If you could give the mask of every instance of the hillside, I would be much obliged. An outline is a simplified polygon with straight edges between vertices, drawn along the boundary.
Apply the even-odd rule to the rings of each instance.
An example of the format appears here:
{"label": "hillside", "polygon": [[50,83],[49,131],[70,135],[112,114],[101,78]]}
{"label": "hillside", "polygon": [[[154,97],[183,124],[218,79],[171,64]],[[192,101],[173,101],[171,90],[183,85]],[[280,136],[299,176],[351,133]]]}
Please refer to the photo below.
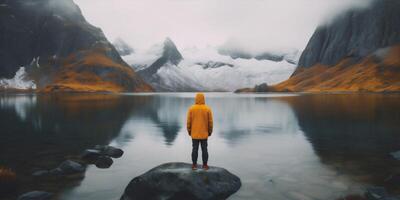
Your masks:
{"label": "hillside", "polygon": [[360,9],[354,9],[337,17],[331,22],[317,28],[307,45],[300,58],[298,66],[292,76],[287,80],[281,83],[269,87],[264,91],[270,91],[341,92],[400,92],[400,2],[395,0],[375,0],[368,8]]}
{"label": "hillside", "polygon": [[[0,24],[1,28],[0,33],[0,61],[3,65],[0,69],[0,82],[7,83],[0,85],[1,89],[29,89],[46,92],[63,91],[92,92],[104,91],[108,92],[139,91],[152,91],[151,87],[142,80],[121,58],[114,46],[110,44],[100,29],[91,25],[86,21],[77,5],[71,0],[0,0]],[[10,83],[16,82],[20,83],[31,81],[35,84],[28,84],[29,87],[16,87]],[[17,72],[22,70],[26,72],[16,77]],[[23,83],[17,86],[24,86]]]}

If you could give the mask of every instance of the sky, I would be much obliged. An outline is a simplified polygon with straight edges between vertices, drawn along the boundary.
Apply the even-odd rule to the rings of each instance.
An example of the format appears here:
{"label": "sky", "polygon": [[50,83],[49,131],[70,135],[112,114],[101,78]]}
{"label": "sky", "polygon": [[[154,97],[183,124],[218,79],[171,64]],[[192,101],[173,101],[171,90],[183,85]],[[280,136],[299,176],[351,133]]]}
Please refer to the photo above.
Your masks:
{"label": "sky", "polygon": [[180,49],[196,47],[201,48],[209,46],[227,46],[241,48],[249,51],[256,52],[267,50],[296,49],[303,50],[316,27],[320,24],[326,23],[335,16],[352,7],[365,7],[370,0],[74,0],[80,7],[86,19],[92,24],[101,28],[111,42],[120,37],[134,48],[147,48],[156,43],[162,42],[166,37],[170,37]]}

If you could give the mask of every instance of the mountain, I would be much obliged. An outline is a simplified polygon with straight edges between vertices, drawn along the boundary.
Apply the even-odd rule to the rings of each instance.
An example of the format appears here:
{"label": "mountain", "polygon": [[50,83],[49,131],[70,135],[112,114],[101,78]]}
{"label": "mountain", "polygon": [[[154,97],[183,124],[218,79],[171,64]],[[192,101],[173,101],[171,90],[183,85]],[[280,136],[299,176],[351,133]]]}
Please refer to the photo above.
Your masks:
{"label": "mountain", "polygon": [[[167,39],[162,45],[154,45],[150,50],[144,51],[138,51],[130,55],[123,57],[138,73],[158,91],[177,91],[181,92],[190,91],[233,91],[239,88],[252,86],[266,82],[269,84],[275,84],[287,79],[292,74],[297,65],[291,63],[284,59],[279,61],[275,61],[264,59],[234,59],[230,56],[226,55],[221,55],[216,48],[212,47],[201,49],[194,48],[184,49],[180,52],[174,44],[171,39]],[[296,55],[289,58],[294,59],[299,57]]]}
{"label": "mountain", "polygon": [[178,65],[183,58],[182,57],[182,56],[170,38],[166,38],[163,44],[163,49],[161,57],[159,58],[153,63],[148,67],[142,70],[138,71],[139,74],[147,80],[151,81],[149,82],[155,82],[151,79],[155,79],[152,76],[162,67],[165,65]]}
{"label": "mountain", "polygon": [[91,25],[86,21],[77,5],[71,0],[0,0],[0,47],[0,60],[1,64],[0,73],[0,88],[12,88],[16,78],[21,82],[33,81],[34,85],[28,84],[28,88],[18,88],[22,89],[35,89],[46,92],[59,91],[111,91],[115,92],[130,91],[152,91],[151,87],[142,80],[121,58],[114,46],[110,44],[100,29]]}
{"label": "mountain", "polygon": [[307,45],[300,58],[298,67],[290,79],[270,88],[271,90],[280,91],[309,91],[313,92],[330,91],[354,91],[389,92],[400,91],[400,1],[394,0],[375,0],[369,7],[361,9],[354,9],[338,17],[332,22],[317,28]]}

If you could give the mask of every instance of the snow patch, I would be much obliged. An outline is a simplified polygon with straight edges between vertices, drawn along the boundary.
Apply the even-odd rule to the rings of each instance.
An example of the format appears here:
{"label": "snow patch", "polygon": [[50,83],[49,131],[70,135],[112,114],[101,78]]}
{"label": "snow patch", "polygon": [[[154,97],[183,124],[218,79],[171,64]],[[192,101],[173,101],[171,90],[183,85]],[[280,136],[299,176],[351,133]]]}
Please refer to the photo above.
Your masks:
{"label": "snow patch", "polygon": [[[250,59],[244,59],[240,58],[234,59],[227,55],[221,55],[215,47],[209,47],[201,49],[195,48],[183,49],[181,52],[183,59],[177,66],[169,63],[160,68],[153,76],[157,77],[156,81],[150,83],[157,88],[162,88],[168,91],[179,91],[186,88],[191,88],[200,91],[233,91],[237,89],[248,87],[253,87],[259,84],[266,83],[269,85],[275,84],[287,80],[295,70],[298,59],[298,55],[286,55],[289,56],[281,61],[259,60],[254,58]],[[124,57],[125,61],[135,68],[136,72],[142,70],[152,64],[156,59],[160,57],[160,53],[154,54],[158,51],[148,51],[141,54],[134,54]]]}
{"label": "snow patch", "polygon": [[30,64],[30,66],[37,66],[35,67],[40,68],[39,61],[40,61],[40,57],[35,57],[37,58],[33,58]]}
{"label": "snow patch", "polygon": [[2,87],[8,89],[20,89],[24,90],[29,89],[36,89],[36,85],[33,81],[28,79],[27,74],[25,70],[25,67],[19,67],[21,68],[17,71],[15,76],[11,79],[0,79],[0,87]]}

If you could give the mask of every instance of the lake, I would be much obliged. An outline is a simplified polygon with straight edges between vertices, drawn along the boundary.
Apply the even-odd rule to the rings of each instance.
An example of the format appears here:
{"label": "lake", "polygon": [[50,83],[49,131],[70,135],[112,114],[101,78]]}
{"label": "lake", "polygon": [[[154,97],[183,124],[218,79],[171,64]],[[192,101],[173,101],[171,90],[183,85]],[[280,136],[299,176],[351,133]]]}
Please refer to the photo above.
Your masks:
{"label": "lake", "polygon": [[[391,192],[399,194],[400,187],[385,181],[389,176],[400,172],[400,162],[390,157],[389,153],[400,149],[400,95],[396,94],[252,94],[206,93],[206,103],[212,107],[214,116],[214,133],[209,139],[209,165],[224,167],[241,178],[242,188],[228,199],[248,199],[299,200],[316,199],[335,200],[350,194],[362,194],[367,186],[384,186]],[[67,200],[83,199],[88,200],[118,200],[131,179],[162,163],[169,162],[190,162],[191,140],[186,131],[185,123],[187,110],[194,100],[194,93],[161,93],[157,94],[80,94],[32,95],[26,94],[0,95],[0,166],[9,167],[16,172],[19,185],[18,193],[34,190],[44,190],[58,193],[58,199]],[[125,153],[108,169],[100,169],[92,165],[88,166],[84,178],[65,180],[54,180],[42,181],[32,177],[33,172],[40,169],[52,169],[65,160],[78,155],[83,151],[98,144],[108,144],[123,149]]]}

